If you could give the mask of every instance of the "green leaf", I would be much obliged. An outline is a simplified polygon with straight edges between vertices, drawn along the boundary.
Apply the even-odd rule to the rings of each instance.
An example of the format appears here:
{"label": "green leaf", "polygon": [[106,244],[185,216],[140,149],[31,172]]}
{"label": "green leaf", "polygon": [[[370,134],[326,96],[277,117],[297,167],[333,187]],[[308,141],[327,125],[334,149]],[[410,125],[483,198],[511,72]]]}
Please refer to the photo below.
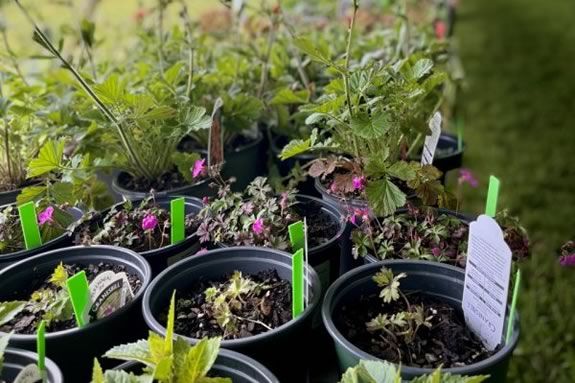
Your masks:
{"label": "green leaf", "polygon": [[316,45],[308,37],[299,36],[294,38],[294,45],[299,49],[306,54],[313,60],[324,64],[328,66],[333,66],[334,64],[331,59],[331,55],[329,50],[329,46],[327,43],[323,42]]}
{"label": "green leaf", "polygon": [[165,346],[164,348],[167,355],[172,354],[173,350],[174,327],[175,323],[175,301],[176,291],[174,290],[171,297],[168,315],[166,327]]}
{"label": "green leaf", "polygon": [[370,205],[377,215],[386,216],[394,213],[399,208],[405,205],[406,199],[406,195],[393,183],[388,178],[384,178],[376,181],[369,182],[366,188],[366,191]]}
{"label": "green leaf", "polygon": [[178,170],[185,180],[190,183],[194,181],[192,174],[192,169],[195,162],[201,158],[198,153],[186,153],[177,151],[172,153],[172,160],[176,166]]}
{"label": "green leaf", "polygon": [[231,379],[230,378],[214,377],[203,377],[199,379],[198,379],[196,383],[233,383]]}
{"label": "green leaf", "polygon": [[185,63],[181,62],[177,62],[169,68],[164,72],[164,78],[166,82],[172,86],[174,86],[180,81],[182,72],[181,70]]}
{"label": "green leaf", "polygon": [[102,83],[94,86],[93,90],[97,97],[103,102],[107,104],[115,104],[120,103],[124,101],[125,94],[125,90],[123,84],[121,84],[119,78],[117,74],[112,74]]}
{"label": "green leaf", "polygon": [[153,375],[154,379],[158,380],[160,382],[171,383],[173,378],[173,373],[172,369],[173,365],[173,357],[174,356],[170,355],[165,357],[159,361],[154,369]]}
{"label": "green leaf", "polygon": [[153,383],[153,377],[147,374],[141,375],[142,376],[137,376],[131,373],[121,370],[107,370],[105,373],[105,383]]}
{"label": "green leaf", "polygon": [[279,155],[279,157],[282,161],[308,151],[312,147],[311,139],[309,138],[304,140],[300,139],[295,139],[291,141],[284,147]]}
{"label": "green leaf", "polygon": [[150,352],[150,347],[147,340],[139,340],[139,341],[132,343],[116,346],[106,352],[104,356],[108,358],[121,360],[128,361],[134,361],[139,362],[148,366],[154,366],[156,361],[153,358]]}
{"label": "green leaf", "polygon": [[354,134],[365,139],[375,139],[383,137],[387,133],[391,126],[389,116],[382,112],[377,112],[370,116],[366,113],[361,113],[352,117],[351,122],[351,129]]}
{"label": "green leaf", "polygon": [[0,302],[0,326],[10,321],[23,310],[26,305],[27,301],[8,301],[4,302]]}
{"label": "green leaf", "polygon": [[401,383],[401,379],[400,372],[396,366],[388,362],[376,361],[361,360],[358,365],[347,370],[342,377],[340,383]]}
{"label": "green leaf", "polygon": [[193,382],[197,380],[197,379],[206,375],[212,367],[218,355],[221,338],[212,338],[210,339],[203,339],[190,349],[186,357],[184,365],[184,371],[178,374],[179,383]]}
{"label": "green leaf", "polygon": [[23,189],[21,193],[17,197],[17,204],[20,205],[30,201],[35,201],[40,199],[46,194],[47,188],[46,186],[31,186]]}
{"label": "green leaf", "polygon": [[80,26],[81,28],[81,34],[82,40],[88,47],[92,47],[94,43],[95,25],[95,23],[88,20],[87,19],[83,19]]}
{"label": "green leaf", "polygon": [[390,176],[401,180],[406,181],[410,180],[416,177],[417,172],[411,164],[405,161],[399,161],[387,168],[387,172]]}
{"label": "green leaf", "polygon": [[4,353],[8,345],[9,341],[9,339],[12,333],[10,333],[6,334],[0,335],[0,372],[2,371],[4,358]]}
{"label": "green leaf", "polygon": [[183,122],[188,134],[193,131],[207,130],[211,128],[212,121],[210,116],[206,114],[205,108],[196,106],[192,106],[186,110]]}
{"label": "green leaf", "polygon": [[91,383],[106,383],[105,377],[101,367],[96,357],[94,360],[94,364],[92,374],[92,378]]}
{"label": "green leaf", "polygon": [[309,90],[302,90],[295,92],[288,88],[281,88],[275,95],[270,102],[271,105],[277,105],[298,104],[302,104],[307,102],[309,98]]}
{"label": "green leaf", "polygon": [[30,162],[28,167],[27,174],[28,178],[38,177],[60,167],[63,159],[64,149],[65,144],[63,140],[58,141],[48,140],[41,148],[37,157]]}
{"label": "green leaf", "polygon": [[411,74],[413,78],[413,79],[418,80],[420,79],[429,73],[433,67],[433,61],[430,59],[419,59],[413,66],[411,70]]}
{"label": "green leaf", "polygon": [[176,110],[170,107],[166,106],[160,106],[153,108],[138,118],[138,120],[147,121],[153,121],[164,120],[172,118],[176,115]]}
{"label": "green leaf", "polygon": [[50,193],[54,199],[56,203],[60,205],[64,204],[75,205],[76,200],[74,194],[74,184],[67,182],[58,182],[51,185]]}
{"label": "green leaf", "polygon": [[430,374],[424,375],[411,380],[411,383],[480,383],[486,380],[490,376],[477,375],[479,376],[470,376],[452,375],[448,373],[443,373],[440,366]]}

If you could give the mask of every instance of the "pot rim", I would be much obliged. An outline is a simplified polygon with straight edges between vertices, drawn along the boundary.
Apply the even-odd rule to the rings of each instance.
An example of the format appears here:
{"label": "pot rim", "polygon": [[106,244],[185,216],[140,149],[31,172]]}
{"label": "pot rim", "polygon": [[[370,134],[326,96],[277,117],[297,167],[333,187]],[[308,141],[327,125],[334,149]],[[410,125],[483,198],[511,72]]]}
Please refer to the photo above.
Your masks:
{"label": "pot rim", "polygon": [[[189,258],[184,259],[170,266],[160,273],[149,285],[145,292],[142,302],[142,311],[144,319],[149,328],[157,333],[164,334],[166,329],[163,325],[158,322],[151,309],[150,304],[151,297],[154,291],[159,288],[167,277],[175,277],[187,270],[186,265],[191,262],[200,264],[203,263],[209,263],[211,258],[216,254],[231,252],[238,252],[246,254],[233,255],[236,259],[230,258],[226,261],[234,260],[240,263],[248,261],[248,262],[263,261],[269,263],[271,269],[274,265],[287,265],[291,270],[291,264],[262,257],[257,257],[252,254],[257,253],[263,254],[268,253],[273,253],[289,259],[292,255],[281,250],[259,247],[239,246],[212,250],[206,252]],[[280,326],[262,333],[245,338],[221,340],[221,348],[234,347],[250,345],[254,344],[289,330],[295,325],[302,322],[312,315],[314,310],[320,304],[320,295],[321,287],[319,277],[313,268],[308,263],[305,274],[310,276],[310,280],[304,277],[304,281],[307,281],[310,288],[311,296],[310,303],[304,310],[301,315]],[[200,339],[188,337],[180,334],[175,334],[189,342],[194,343]],[[170,276],[173,270],[182,269],[176,274]],[[217,264],[225,260],[216,260]]]}
{"label": "pot rim", "polygon": [[[465,273],[464,269],[438,262],[419,260],[388,260],[375,263],[367,264],[354,269],[341,276],[330,286],[325,295],[321,310],[322,321],[326,329],[333,341],[343,347],[349,352],[360,359],[375,360],[386,361],[360,349],[347,339],[337,328],[332,318],[334,301],[339,291],[351,282],[356,280],[363,274],[370,270],[375,271],[383,266],[389,265],[406,264],[426,265],[433,268],[443,268],[459,274],[463,283]],[[519,316],[516,311],[514,321],[514,329],[511,341],[505,345],[491,356],[478,362],[461,367],[442,368],[442,372],[453,374],[469,375],[494,365],[511,354],[517,345],[519,338]],[[435,369],[405,366],[401,366],[402,374],[419,375],[427,374],[431,373]],[[508,311],[506,316],[508,319]]]}
{"label": "pot rim", "polygon": [[[11,273],[13,269],[19,268],[24,264],[29,263],[32,265],[46,256],[58,253],[63,253],[59,260],[54,260],[55,265],[59,262],[65,262],[66,255],[78,255],[78,252],[82,253],[86,252],[88,257],[93,250],[97,252],[91,255],[96,257],[103,256],[98,251],[105,252],[107,257],[114,259],[114,253],[121,253],[134,258],[133,265],[140,269],[142,275],[140,276],[142,284],[140,289],[134,296],[133,300],[106,317],[87,324],[81,328],[76,326],[72,328],[64,330],[52,332],[47,332],[45,336],[47,340],[69,336],[72,336],[81,331],[86,331],[100,326],[109,321],[114,319],[119,315],[125,312],[143,296],[151,281],[152,270],[149,264],[141,255],[131,250],[120,247],[105,245],[97,245],[93,246],[74,246],[57,249],[42,253],[22,260],[0,270],[0,280],[3,274]],[[22,341],[34,342],[37,335],[12,333],[11,339]],[[122,263],[129,263],[129,261],[121,259]],[[1,331],[0,334],[7,334]]]}
{"label": "pot rim", "polygon": [[[49,379],[47,383],[62,383],[64,380],[63,375],[60,369],[56,363],[52,361],[49,357],[45,357],[45,367],[49,374],[52,375],[53,379]],[[29,351],[17,348],[8,347],[5,351],[4,363],[6,364],[8,362],[6,356],[13,355],[32,359],[33,361],[37,361],[38,357],[36,353]]]}
{"label": "pot rim", "polygon": [[[120,185],[119,180],[120,176],[131,175],[125,171],[118,171],[112,179],[112,188],[116,192],[120,194],[124,197],[124,195],[132,195],[135,197],[134,200],[142,199],[149,195],[149,192],[144,192],[127,189]],[[192,188],[194,188],[209,182],[211,182],[211,178],[207,177],[194,183],[182,186],[176,188],[159,191],[155,192],[155,194],[158,198],[167,197],[176,194],[182,193]]]}

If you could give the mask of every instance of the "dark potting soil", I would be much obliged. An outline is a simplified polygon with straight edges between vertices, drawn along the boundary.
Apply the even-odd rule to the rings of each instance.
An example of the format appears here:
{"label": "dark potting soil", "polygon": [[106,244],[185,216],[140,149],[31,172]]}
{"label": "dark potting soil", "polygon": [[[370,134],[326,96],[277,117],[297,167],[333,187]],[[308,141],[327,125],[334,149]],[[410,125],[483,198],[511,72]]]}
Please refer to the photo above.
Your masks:
{"label": "dark potting soil", "polygon": [[[230,304],[230,309],[235,319],[236,331],[224,331],[219,325],[216,319],[213,305],[206,301],[205,290],[211,287],[220,288],[228,284],[230,274],[216,280],[201,280],[196,282],[186,291],[178,291],[179,295],[176,302],[175,333],[192,338],[214,337],[221,336],[225,339],[232,339],[243,338],[263,333],[287,323],[292,319],[291,306],[291,285],[289,281],[281,279],[274,268],[254,274],[243,274],[243,278],[248,278],[257,283],[264,284],[267,288],[263,288],[246,297],[242,296],[243,304],[236,306]],[[163,324],[167,321],[168,306],[159,318]]]}
{"label": "dark potting soil", "polygon": [[[223,144],[225,144],[224,150],[227,152],[244,147],[251,144],[257,140],[254,138],[245,136],[240,134],[241,135],[236,135]],[[178,150],[184,152],[197,152],[201,150],[207,150],[207,148],[201,145],[191,137],[189,135],[188,137],[184,137],[177,147]]]}
{"label": "dark potting soil", "polygon": [[[101,262],[100,263],[87,265],[71,264],[63,264],[67,271],[68,275],[73,275],[83,270],[86,274],[87,279],[89,283],[96,278],[97,275],[105,271],[112,271],[116,273],[122,272],[126,273],[131,287],[134,294],[137,294],[143,283],[136,274],[128,272],[124,265]],[[5,332],[13,331],[18,334],[35,334],[38,325],[41,320],[44,313],[43,311],[35,313],[25,309],[18,314],[10,321],[0,327],[0,331]],[[19,293],[16,299],[29,299],[32,292],[42,289],[48,289],[57,292],[57,288],[49,281],[51,276],[49,275],[43,280],[36,280],[31,282],[31,288],[25,292]],[[73,318],[65,321],[52,321],[47,328],[48,332],[62,331],[76,327],[76,320]]]}
{"label": "dark potting soil", "polygon": [[305,216],[308,228],[308,244],[309,248],[317,247],[326,243],[336,236],[340,226],[340,222],[331,215],[323,210],[321,204],[311,200],[296,204],[294,208],[298,215]]}
{"label": "dark potting soil", "polygon": [[142,177],[135,178],[128,174],[124,174],[118,178],[118,185],[124,189],[131,191],[147,193],[153,190],[154,191],[159,192],[192,185],[187,181],[186,181],[180,172],[175,167],[174,169],[163,174],[159,178],[152,181],[146,178]]}
{"label": "dark potting soil", "polygon": [[397,342],[389,335],[383,331],[368,332],[366,324],[379,314],[386,314],[390,315],[407,310],[407,303],[402,299],[384,304],[382,298],[375,294],[368,296],[364,296],[350,304],[342,307],[341,313],[334,318],[337,327],[345,338],[364,351],[378,358],[406,366],[428,368],[434,369],[440,366],[447,368],[466,366],[485,359],[497,351],[487,351],[480,339],[467,328],[462,314],[447,304],[431,297],[417,293],[406,294],[411,305],[422,304],[425,308],[425,317],[432,316],[430,329],[422,325],[418,330],[415,337],[411,343]]}

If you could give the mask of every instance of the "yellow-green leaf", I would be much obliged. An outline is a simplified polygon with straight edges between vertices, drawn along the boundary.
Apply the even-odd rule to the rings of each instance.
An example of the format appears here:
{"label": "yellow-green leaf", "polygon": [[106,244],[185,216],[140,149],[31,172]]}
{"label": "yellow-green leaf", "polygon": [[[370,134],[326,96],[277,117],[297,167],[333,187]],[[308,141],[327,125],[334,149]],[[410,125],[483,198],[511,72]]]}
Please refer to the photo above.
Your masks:
{"label": "yellow-green leaf", "polygon": [[57,142],[49,139],[41,148],[37,157],[30,162],[28,168],[28,178],[40,176],[60,167],[63,159],[64,147],[65,144],[63,140]]}

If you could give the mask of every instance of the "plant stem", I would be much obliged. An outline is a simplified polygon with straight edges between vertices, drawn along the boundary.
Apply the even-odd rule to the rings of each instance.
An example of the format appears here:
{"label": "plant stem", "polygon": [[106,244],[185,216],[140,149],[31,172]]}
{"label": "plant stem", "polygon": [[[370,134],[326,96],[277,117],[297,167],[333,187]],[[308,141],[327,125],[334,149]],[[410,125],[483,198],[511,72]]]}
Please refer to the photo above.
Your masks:
{"label": "plant stem", "polygon": [[277,24],[276,18],[272,14],[270,18],[270,27],[267,44],[265,57],[263,63],[261,76],[257,94],[258,98],[261,98],[263,94],[268,75],[269,63],[274,42],[275,42],[275,31]]}
{"label": "plant stem", "polygon": [[193,101],[191,91],[193,82],[194,70],[194,56],[193,39],[191,22],[186,4],[184,0],[181,0],[182,10],[180,14],[183,20],[184,26],[186,30],[186,36],[188,47],[188,76],[186,88],[186,94],[191,101]]}
{"label": "plant stem", "polygon": [[164,22],[164,13],[165,5],[164,0],[158,0],[158,27],[159,41],[158,52],[160,68],[161,75],[163,76],[164,68],[164,61],[163,40],[164,30],[163,26]]}
{"label": "plant stem", "polygon": [[[8,180],[11,184],[15,184],[15,181],[13,179],[11,159],[10,146],[8,124],[7,112],[3,115],[4,125],[4,135],[3,139],[4,139],[5,152],[7,164]],[[3,92],[0,84],[0,97],[3,97]]]}
{"label": "plant stem", "polygon": [[[346,55],[344,67],[344,71],[342,74],[345,89],[345,93],[348,107],[350,128],[351,130],[351,123],[353,115],[352,105],[351,100],[351,93],[349,81],[349,67],[351,52],[351,48],[356,16],[358,8],[358,2],[355,0],[353,2],[353,13],[351,21],[349,26],[348,33],[348,38],[346,50]],[[359,151],[357,141],[357,139],[354,134],[353,139],[354,153],[356,158],[359,160]]]}

